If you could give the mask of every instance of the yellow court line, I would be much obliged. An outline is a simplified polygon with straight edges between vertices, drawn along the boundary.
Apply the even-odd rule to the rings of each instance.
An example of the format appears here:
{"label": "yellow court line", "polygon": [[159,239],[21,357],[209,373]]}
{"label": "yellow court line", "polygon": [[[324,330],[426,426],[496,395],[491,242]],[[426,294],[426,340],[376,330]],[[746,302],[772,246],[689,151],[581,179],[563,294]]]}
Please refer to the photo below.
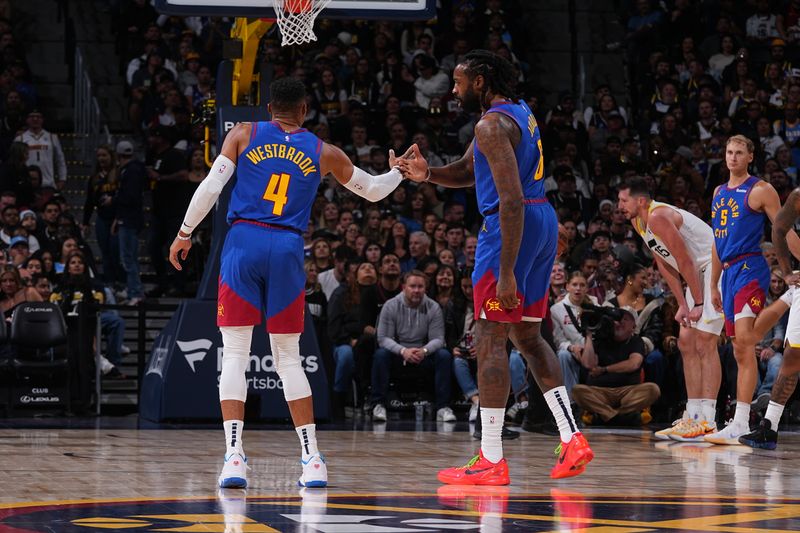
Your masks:
{"label": "yellow court line", "polygon": [[[582,493],[574,493],[588,503],[610,503],[631,504],[644,503],[656,505],[696,505],[732,502],[738,502],[742,500],[758,500],[762,502],[742,503],[744,505],[770,505],[789,500],[800,503],[800,497],[767,497],[755,495],[739,496],[698,494],[671,495],[653,495],[654,501],[627,500],[632,494]],[[0,503],[0,510],[47,506],[100,504],[107,503],[128,503],[166,501],[217,500],[217,495],[175,496],[71,499]],[[375,492],[371,493],[328,493],[326,498],[403,497],[427,497],[436,498],[438,494],[430,492]],[[544,494],[519,493],[509,495],[509,500],[517,501],[521,499],[550,503],[560,499]],[[247,495],[248,500],[265,499],[300,498],[299,494],[294,492],[266,495]],[[673,500],[685,500],[698,497],[702,501],[671,501]],[[609,498],[620,498],[620,500],[606,500]],[[591,498],[604,498],[601,500],[595,500]]]}
{"label": "yellow court line", "polygon": [[[763,515],[769,511],[749,513],[703,517],[655,522],[632,521],[600,518],[562,517],[547,515],[531,515],[515,513],[497,513],[501,518],[551,522],[586,523],[627,528],[634,527],[650,529],[669,529],[706,531],[710,532],[723,531],[731,533],[752,533],[753,528],[735,526],[737,521],[743,521],[748,522],[756,520],[792,518],[800,515],[800,509],[796,510],[785,507],[779,507],[775,509],[778,516]],[[306,502],[304,506],[339,509],[390,512],[403,512],[421,514],[433,514],[457,516],[470,516],[479,517],[485,514],[478,511],[429,509],[355,504],[345,504]],[[302,506],[304,502],[256,502],[262,505],[283,505]],[[788,533],[792,530],[775,530],[759,529],[759,533]],[[733,525],[719,527],[733,518]],[[741,516],[744,520],[735,520]]]}
{"label": "yellow court line", "polygon": [[800,512],[800,503],[796,504],[780,504],[780,502],[761,502],[745,503],[732,501],[728,502],[702,501],[662,501],[654,500],[650,501],[642,500],[609,500],[585,498],[578,499],[574,498],[530,499],[522,498],[524,499],[514,498],[512,494],[507,500],[519,503],[534,503],[573,502],[577,502],[591,504],[609,504],[632,505],[665,505],[688,506],[701,506],[722,505],[728,507],[738,506],[747,507],[760,507],[780,505],[797,505]]}

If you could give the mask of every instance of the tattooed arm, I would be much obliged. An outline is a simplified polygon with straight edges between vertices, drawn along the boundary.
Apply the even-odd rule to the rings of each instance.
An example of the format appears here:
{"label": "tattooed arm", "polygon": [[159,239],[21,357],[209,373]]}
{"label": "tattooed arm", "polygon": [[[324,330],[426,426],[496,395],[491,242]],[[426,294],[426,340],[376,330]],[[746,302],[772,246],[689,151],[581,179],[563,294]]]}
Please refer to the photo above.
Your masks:
{"label": "tattooed arm", "polygon": [[477,123],[475,130],[475,139],[487,159],[499,197],[499,220],[501,236],[500,269],[497,287],[497,298],[505,309],[515,309],[520,303],[517,294],[517,287],[514,275],[514,269],[522,239],[523,225],[523,195],[514,146],[521,136],[518,127],[506,117],[498,113],[488,113]]}
{"label": "tattooed arm", "polygon": [[473,143],[470,144],[466,152],[459,160],[442,167],[430,168],[427,162],[415,143],[403,158],[394,159],[394,163],[398,166],[405,177],[416,182],[423,182],[428,181],[449,188],[463,188],[473,186],[475,181],[473,162]]}
{"label": "tattooed arm", "polygon": [[791,257],[787,235],[791,232],[794,233],[793,228],[795,222],[800,214],[800,189],[796,189],[791,192],[782,208],[777,213],[773,221],[772,236],[772,240],[778,259],[779,264],[786,278],[794,276],[792,285],[798,282],[797,277],[792,274]]}

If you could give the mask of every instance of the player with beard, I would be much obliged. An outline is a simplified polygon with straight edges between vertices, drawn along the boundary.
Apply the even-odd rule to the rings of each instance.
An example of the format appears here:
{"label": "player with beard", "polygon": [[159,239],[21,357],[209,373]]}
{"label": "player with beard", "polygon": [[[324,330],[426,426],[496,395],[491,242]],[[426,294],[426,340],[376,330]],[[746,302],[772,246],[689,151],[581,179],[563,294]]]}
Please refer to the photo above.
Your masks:
{"label": "player with beard", "polygon": [[[705,435],[716,431],[716,401],[721,381],[721,369],[717,349],[720,334],[724,325],[724,316],[713,307],[710,294],[711,272],[711,251],[714,241],[712,229],[703,221],[686,211],[670,205],[652,200],[648,183],[644,178],[636,177],[619,187],[618,206],[651,251],[658,267],[677,300],[679,307],[674,319],[680,324],[678,346],[682,357],[687,396],[686,410],[683,417],[670,427],[655,433],[656,438],[665,440],[702,441]],[[682,281],[686,283],[685,294]]]}
{"label": "player with beard", "polygon": [[[778,426],[786,404],[795,390],[800,374],[800,289],[796,288],[800,281],[800,275],[791,269],[791,256],[787,237],[794,232],[793,228],[800,217],[800,189],[795,189],[789,195],[785,203],[776,215],[772,230],[772,238],[782,271],[788,273],[784,278],[789,288],[786,293],[763,312],[756,321],[756,329],[764,330],[772,327],[789,307],[790,313],[786,330],[785,347],[781,367],[773,385],[769,404],[763,420],[755,430],[738,438],[740,443],[756,448],[773,449],[777,448]],[[762,317],[766,323],[761,324]]]}
{"label": "player with beard", "polygon": [[571,477],[583,472],[594,454],[575,424],[557,357],[540,333],[541,322],[547,311],[549,278],[559,245],[559,229],[555,211],[545,198],[544,169],[540,132],[534,115],[525,103],[514,98],[515,73],[511,64],[500,56],[484,50],[474,50],[455,69],[453,95],[465,110],[483,112],[475,128],[475,138],[461,159],[444,167],[430,168],[417,146],[413,144],[409,158],[396,161],[405,176],[417,182],[427,181],[447,187],[461,188],[475,185],[480,211],[484,218],[477,246],[473,276],[475,328],[482,429],[481,451],[464,466],[440,471],[438,477],[442,483],[464,485],[507,485],[510,481],[501,439],[504,411],[510,389],[507,344],[509,337],[526,359],[556,420],[561,436],[558,461],[551,472],[553,478]]}

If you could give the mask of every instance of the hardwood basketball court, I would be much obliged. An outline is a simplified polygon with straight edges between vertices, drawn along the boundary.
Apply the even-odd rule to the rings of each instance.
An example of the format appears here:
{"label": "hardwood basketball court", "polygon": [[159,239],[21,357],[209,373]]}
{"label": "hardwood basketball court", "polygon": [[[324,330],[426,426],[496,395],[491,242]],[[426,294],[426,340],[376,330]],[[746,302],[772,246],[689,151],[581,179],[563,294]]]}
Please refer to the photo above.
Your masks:
{"label": "hardwood basketball court", "polygon": [[251,467],[248,490],[217,490],[216,481],[224,451],[223,430],[179,428],[137,429],[135,419],[86,421],[91,427],[58,429],[52,421],[6,421],[0,431],[0,467],[4,477],[0,490],[0,532],[176,531],[223,532],[319,531],[326,532],[453,531],[720,531],[735,532],[800,530],[799,434],[783,432],[778,451],[654,441],[648,431],[591,429],[586,432],[597,455],[583,476],[555,482],[549,478],[557,437],[528,433],[504,444],[513,480],[509,487],[466,488],[443,486],[436,480],[437,469],[464,461],[479,447],[462,422],[450,428],[441,423],[389,422],[388,427],[365,425],[357,430],[319,430],[319,443],[329,463],[330,488],[299,490],[296,484],[300,472],[297,437],[290,428],[248,427],[243,438]]}

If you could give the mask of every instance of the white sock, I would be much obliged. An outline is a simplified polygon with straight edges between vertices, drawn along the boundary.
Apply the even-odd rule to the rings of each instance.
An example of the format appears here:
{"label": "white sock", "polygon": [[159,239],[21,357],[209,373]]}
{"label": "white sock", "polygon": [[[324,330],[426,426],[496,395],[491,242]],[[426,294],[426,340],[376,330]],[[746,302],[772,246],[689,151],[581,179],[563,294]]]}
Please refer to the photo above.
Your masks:
{"label": "white sock", "polygon": [[480,413],[482,426],[481,449],[484,457],[492,463],[498,463],[503,457],[502,434],[505,412],[505,408],[490,408],[480,407]]}
{"label": "white sock", "polygon": [[226,455],[233,453],[239,453],[243,455],[242,441],[242,437],[244,422],[241,420],[228,420],[223,423],[225,433],[227,449]]}
{"label": "white sock", "polygon": [[317,443],[315,431],[315,425],[314,423],[296,427],[296,431],[300,440],[302,453],[302,460],[306,461],[315,454],[319,453],[317,446]]}
{"label": "white sock", "polygon": [[765,415],[765,419],[769,420],[771,424],[771,430],[777,431],[780,420],[785,406],[777,403],[773,401],[770,401]]}
{"label": "white sock", "polygon": [[750,403],[738,401],[736,403],[736,408],[733,423],[737,425],[743,426],[749,428]]}
{"label": "white sock", "polygon": [[701,399],[688,399],[686,404],[687,418],[694,420],[700,419],[701,414]]}
{"label": "white sock", "polygon": [[714,423],[716,419],[716,399],[701,399],[701,405],[702,419],[710,423]]}
{"label": "white sock", "polygon": [[569,442],[574,434],[578,432],[565,386],[558,386],[544,393],[544,397],[556,421],[560,434],[561,441],[565,443]]}

